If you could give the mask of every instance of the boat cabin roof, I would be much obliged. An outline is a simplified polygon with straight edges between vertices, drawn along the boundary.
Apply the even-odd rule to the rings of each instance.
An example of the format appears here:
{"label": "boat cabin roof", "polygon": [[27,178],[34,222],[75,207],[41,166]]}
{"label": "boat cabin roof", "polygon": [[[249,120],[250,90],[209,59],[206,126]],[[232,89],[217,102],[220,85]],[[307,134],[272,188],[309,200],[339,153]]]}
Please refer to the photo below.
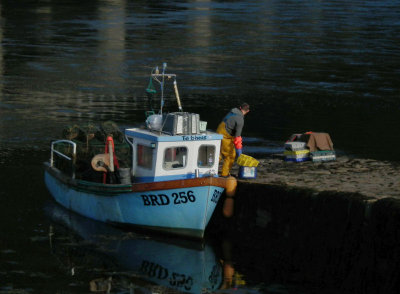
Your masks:
{"label": "boat cabin roof", "polygon": [[170,135],[170,134],[157,131],[152,131],[147,129],[135,128],[125,129],[125,133],[128,137],[139,138],[153,142],[180,142],[199,141],[220,140],[224,137],[217,133],[207,131],[207,132],[197,134],[179,135]]}

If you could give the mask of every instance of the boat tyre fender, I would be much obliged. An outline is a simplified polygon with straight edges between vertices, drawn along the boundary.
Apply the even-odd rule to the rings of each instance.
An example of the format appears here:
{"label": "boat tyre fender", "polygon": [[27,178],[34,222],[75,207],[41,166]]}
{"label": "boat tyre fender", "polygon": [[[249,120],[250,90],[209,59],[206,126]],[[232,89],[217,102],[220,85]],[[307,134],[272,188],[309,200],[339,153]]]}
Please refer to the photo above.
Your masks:
{"label": "boat tyre fender", "polygon": [[91,164],[92,168],[96,171],[107,172],[109,172],[110,158],[109,154],[98,154],[92,158]]}

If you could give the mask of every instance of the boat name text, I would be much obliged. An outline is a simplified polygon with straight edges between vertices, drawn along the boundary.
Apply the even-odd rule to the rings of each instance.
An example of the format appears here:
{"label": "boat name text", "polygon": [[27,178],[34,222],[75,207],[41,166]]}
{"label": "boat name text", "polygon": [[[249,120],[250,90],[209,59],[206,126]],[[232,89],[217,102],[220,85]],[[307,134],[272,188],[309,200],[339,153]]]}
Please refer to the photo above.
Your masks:
{"label": "boat name text", "polygon": [[185,204],[191,202],[195,202],[196,198],[193,191],[189,190],[190,191],[182,191],[174,193],[173,193],[169,196],[165,194],[143,194],[141,195],[143,202],[144,206],[163,206],[171,204],[177,205],[181,204]]}
{"label": "boat name text", "polygon": [[218,201],[222,193],[223,192],[217,191],[219,190],[214,190],[214,192],[212,196],[211,201],[215,203],[218,203]]}
{"label": "boat name text", "polygon": [[151,262],[146,260],[143,260],[141,265],[140,272],[146,275],[150,278],[169,281],[170,286],[178,288],[183,288],[188,291],[192,289],[193,283],[193,278],[189,275],[173,272],[170,275],[170,271],[166,268],[156,263]]}
{"label": "boat name text", "polygon": [[197,135],[192,135],[190,136],[182,136],[183,141],[194,141],[207,140],[207,136],[205,135],[195,136]]}

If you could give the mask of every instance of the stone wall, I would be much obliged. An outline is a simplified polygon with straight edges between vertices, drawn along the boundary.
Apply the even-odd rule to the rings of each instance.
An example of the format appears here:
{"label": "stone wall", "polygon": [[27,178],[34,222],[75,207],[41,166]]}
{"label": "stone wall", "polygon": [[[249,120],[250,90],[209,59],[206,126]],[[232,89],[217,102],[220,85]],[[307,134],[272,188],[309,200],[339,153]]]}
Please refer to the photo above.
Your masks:
{"label": "stone wall", "polygon": [[230,239],[233,244],[233,257],[247,274],[257,280],[275,283],[307,286],[325,290],[318,293],[331,293],[327,289],[333,289],[339,293],[400,293],[400,200],[389,198],[378,200],[370,200],[361,194],[323,191],[318,193],[311,189],[293,188],[285,186],[240,182],[238,188],[235,203],[235,214],[230,220],[223,217],[219,208],[210,225],[210,234]]}

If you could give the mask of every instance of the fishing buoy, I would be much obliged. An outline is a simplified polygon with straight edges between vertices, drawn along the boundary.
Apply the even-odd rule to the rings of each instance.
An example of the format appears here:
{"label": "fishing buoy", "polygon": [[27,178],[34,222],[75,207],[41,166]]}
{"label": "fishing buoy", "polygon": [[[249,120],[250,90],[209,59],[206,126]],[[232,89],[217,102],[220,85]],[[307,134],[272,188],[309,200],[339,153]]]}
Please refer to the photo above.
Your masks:
{"label": "fishing buoy", "polygon": [[231,176],[226,179],[226,185],[225,190],[226,194],[226,198],[223,205],[223,215],[226,217],[230,217],[233,215],[234,209],[234,198],[233,198],[236,192],[237,182],[236,178],[235,178]]}
{"label": "fishing buoy", "polygon": [[176,80],[174,80],[173,84],[174,86],[175,94],[177,101],[179,110],[182,111],[183,111],[181,104],[179,93],[178,91],[177,84]]}
{"label": "fishing buoy", "polygon": [[228,218],[232,216],[233,215],[234,207],[234,199],[231,197],[226,197],[226,198],[223,205],[223,215]]}
{"label": "fishing buoy", "polygon": [[235,195],[237,186],[237,181],[235,177],[231,176],[226,179],[226,188],[225,186],[226,195],[229,197],[233,197]]}
{"label": "fishing buoy", "polygon": [[105,154],[108,154],[109,162],[108,166],[106,168],[106,172],[103,173],[103,184],[107,184],[107,173],[108,175],[108,183],[113,184],[119,181],[116,174],[114,172],[116,167],[117,171],[119,168],[119,166],[117,158],[115,152],[113,137],[109,135],[106,140],[105,150]]}

